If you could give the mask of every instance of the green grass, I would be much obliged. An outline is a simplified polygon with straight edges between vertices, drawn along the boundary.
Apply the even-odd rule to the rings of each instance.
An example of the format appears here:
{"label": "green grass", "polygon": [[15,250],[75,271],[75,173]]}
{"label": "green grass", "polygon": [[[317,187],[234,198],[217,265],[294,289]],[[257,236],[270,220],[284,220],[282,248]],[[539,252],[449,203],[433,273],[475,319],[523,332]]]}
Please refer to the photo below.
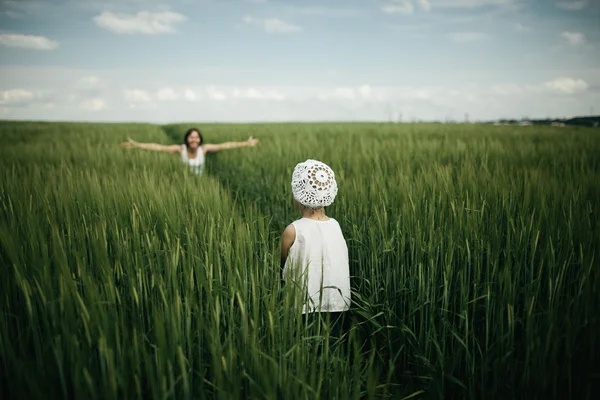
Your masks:
{"label": "green grass", "polygon": [[[0,127],[0,391],[4,398],[153,398],[277,399],[450,398],[512,398],[530,395],[541,398],[592,399],[600,388],[599,293],[600,193],[600,129],[420,124],[308,124],[201,125],[206,141],[245,140],[250,134],[260,139],[258,147],[208,155],[206,176],[196,177],[173,155],[119,148],[128,135],[136,140],[179,144],[188,125],[99,124],[1,122]],[[335,170],[340,191],[327,213],[340,222],[349,247],[353,294],[352,325],[341,340],[330,340],[320,325],[303,326],[289,293],[279,287],[279,238],[286,225],[299,216],[292,206],[290,183],[293,166],[308,158],[323,160]]]}

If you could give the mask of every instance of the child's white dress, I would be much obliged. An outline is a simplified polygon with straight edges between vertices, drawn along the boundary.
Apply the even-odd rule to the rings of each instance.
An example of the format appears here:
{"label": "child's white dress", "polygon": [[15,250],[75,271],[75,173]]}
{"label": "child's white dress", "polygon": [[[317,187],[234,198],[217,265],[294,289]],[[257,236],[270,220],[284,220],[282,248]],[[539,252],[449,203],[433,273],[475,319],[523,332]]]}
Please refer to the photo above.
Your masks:
{"label": "child's white dress", "polygon": [[339,223],[333,217],[326,221],[321,221],[305,218],[292,222],[296,232],[296,238],[289,250],[288,256],[283,271],[283,278],[288,286],[288,282],[304,282],[304,292],[305,300],[302,313],[319,311],[324,312],[340,312],[348,310],[351,302],[348,251]]}
{"label": "child's white dress", "polygon": [[181,153],[182,161],[188,164],[194,173],[200,175],[202,174],[204,169],[205,159],[204,154],[202,148],[198,148],[196,158],[192,159],[188,159],[187,149],[186,145],[182,143],[182,151]]}

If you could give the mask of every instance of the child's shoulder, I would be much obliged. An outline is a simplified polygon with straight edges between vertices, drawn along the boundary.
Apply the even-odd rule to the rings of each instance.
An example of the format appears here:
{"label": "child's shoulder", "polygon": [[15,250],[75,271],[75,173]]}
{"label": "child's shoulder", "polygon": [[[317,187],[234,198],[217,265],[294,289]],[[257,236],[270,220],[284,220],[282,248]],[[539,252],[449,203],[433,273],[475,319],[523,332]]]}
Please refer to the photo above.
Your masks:
{"label": "child's shoulder", "polygon": [[329,217],[328,221],[333,224],[339,226],[340,226],[339,221],[336,219],[332,217]]}
{"label": "child's shoulder", "polygon": [[294,227],[294,222],[292,222],[284,229],[283,234],[282,234],[284,238],[288,238],[291,239],[295,238],[296,232],[295,225]]}

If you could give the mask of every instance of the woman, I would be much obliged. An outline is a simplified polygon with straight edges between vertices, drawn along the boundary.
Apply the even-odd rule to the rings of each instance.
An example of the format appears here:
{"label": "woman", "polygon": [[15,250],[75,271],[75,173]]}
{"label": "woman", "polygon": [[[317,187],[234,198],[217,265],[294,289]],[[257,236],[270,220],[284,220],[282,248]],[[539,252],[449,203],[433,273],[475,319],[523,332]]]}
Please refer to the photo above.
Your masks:
{"label": "woman", "polygon": [[258,143],[258,139],[254,139],[251,135],[247,141],[237,142],[227,142],[219,144],[205,144],[202,136],[199,130],[195,128],[191,128],[185,133],[183,145],[164,145],[153,143],[140,143],[136,142],[130,138],[121,144],[122,147],[143,149],[148,150],[162,151],[177,154],[181,156],[183,162],[187,163],[195,173],[201,175],[204,169],[205,157],[206,153],[242,147],[253,147]]}

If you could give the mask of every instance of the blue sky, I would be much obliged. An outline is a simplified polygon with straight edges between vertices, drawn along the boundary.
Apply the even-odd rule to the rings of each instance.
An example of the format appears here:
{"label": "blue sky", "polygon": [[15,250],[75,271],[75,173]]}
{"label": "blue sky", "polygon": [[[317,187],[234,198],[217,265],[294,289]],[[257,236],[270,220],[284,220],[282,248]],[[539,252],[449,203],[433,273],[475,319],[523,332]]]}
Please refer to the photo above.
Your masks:
{"label": "blue sky", "polygon": [[178,122],[209,122],[351,120],[463,120],[468,112],[470,121],[514,117],[566,117],[600,112],[600,0],[340,0],[303,1],[281,0],[103,0],[0,0],[0,119]]}

